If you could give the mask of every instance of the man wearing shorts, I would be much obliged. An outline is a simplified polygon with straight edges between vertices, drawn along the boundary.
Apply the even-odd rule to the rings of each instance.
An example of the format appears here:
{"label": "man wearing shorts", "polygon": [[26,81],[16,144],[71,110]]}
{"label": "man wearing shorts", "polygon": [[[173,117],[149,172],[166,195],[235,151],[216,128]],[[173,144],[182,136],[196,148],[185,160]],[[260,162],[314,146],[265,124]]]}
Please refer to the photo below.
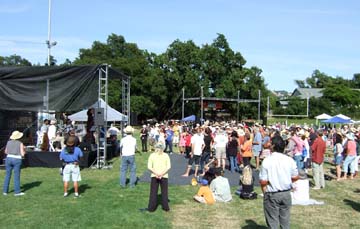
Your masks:
{"label": "man wearing shorts", "polygon": [[199,168],[201,156],[204,148],[205,147],[204,136],[203,137],[201,128],[198,127],[196,130],[196,134],[191,137],[191,152],[190,157],[188,163],[188,167],[186,171],[182,176],[186,177],[189,176],[190,171],[193,163],[195,162],[195,172],[194,176],[197,176]]}
{"label": "man wearing shorts", "polygon": [[218,161],[218,166],[216,167],[222,167],[223,171],[225,171],[226,153],[226,146],[228,142],[228,138],[226,134],[225,130],[221,130],[218,134],[217,133],[214,139],[214,142],[216,157]]}
{"label": "man wearing shorts", "polygon": [[66,147],[61,151],[60,156],[60,160],[62,160],[65,165],[63,169],[64,194],[64,198],[68,196],[68,184],[70,180],[70,177],[73,182],[75,194],[75,197],[80,197],[78,190],[78,181],[81,181],[81,178],[79,164],[80,159],[83,155],[83,153],[80,148],[75,146],[75,136],[70,136],[67,141],[66,143]]}

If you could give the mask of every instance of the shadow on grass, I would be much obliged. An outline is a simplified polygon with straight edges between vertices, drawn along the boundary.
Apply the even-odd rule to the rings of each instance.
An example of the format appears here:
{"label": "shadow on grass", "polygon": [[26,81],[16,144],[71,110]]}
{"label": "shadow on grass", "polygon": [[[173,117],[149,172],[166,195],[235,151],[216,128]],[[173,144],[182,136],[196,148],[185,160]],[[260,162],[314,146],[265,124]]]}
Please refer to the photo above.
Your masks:
{"label": "shadow on grass", "polygon": [[350,206],[355,210],[359,212],[360,212],[360,203],[347,199],[344,199],[343,202],[348,205]]}
{"label": "shadow on grass", "polygon": [[268,228],[266,226],[258,225],[255,221],[247,219],[246,221],[245,219],[245,221],[247,225],[240,228],[245,229],[251,229],[256,228],[260,229],[264,229]]}
{"label": "shadow on grass", "polygon": [[41,186],[39,185],[43,182],[39,181],[35,181],[35,182],[28,183],[23,185],[22,186],[23,191],[25,192],[35,187]]}
{"label": "shadow on grass", "polygon": [[360,189],[357,189],[353,192],[356,193],[360,193]]}
{"label": "shadow on grass", "polygon": [[[79,187],[79,193],[83,194],[84,193],[85,193],[87,189],[91,189],[92,187],[87,184],[81,184]],[[71,188],[69,192],[70,193],[74,193],[74,188]]]}

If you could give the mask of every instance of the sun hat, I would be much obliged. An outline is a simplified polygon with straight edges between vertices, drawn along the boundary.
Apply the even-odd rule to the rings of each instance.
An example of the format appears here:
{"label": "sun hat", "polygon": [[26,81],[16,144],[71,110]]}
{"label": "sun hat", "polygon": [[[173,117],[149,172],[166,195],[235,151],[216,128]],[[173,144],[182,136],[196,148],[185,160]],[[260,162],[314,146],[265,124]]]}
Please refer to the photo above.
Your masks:
{"label": "sun hat", "polygon": [[124,132],[127,134],[132,134],[134,131],[133,126],[132,128],[129,124],[125,129]]}
{"label": "sun hat", "polygon": [[66,142],[66,145],[69,146],[73,146],[75,143],[75,136],[69,136]]}
{"label": "sun hat", "polygon": [[194,176],[191,180],[191,184],[192,186],[196,186],[198,183],[195,177]]}
{"label": "sun hat", "polygon": [[50,121],[50,125],[53,125],[57,123],[57,121],[58,120],[54,119]]}
{"label": "sun hat", "polygon": [[158,142],[155,146],[156,149],[164,149],[164,144],[160,142]]}
{"label": "sun hat", "polygon": [[18,131],[13,131],[10,137],[11,140],[16,140],[22,138],[23,135],[24,134]]}
{"label": "sun hat", "polygon": [[297,135],[300,136],[301,136],[305,135],[305,131],[302,129],[299,131],[298,131]]}
{"label": "sun hat", "polygon": [[298,173],[299,174],[299,178],[302,179],[307,179],[307,176],[306,172],[302,169],[300,169]]}
{"label": "sun hat", "polygon": [[348,133],[347,135],[346,133],[346,138],[349,140],[354,140],[354,135],[352,133]]}

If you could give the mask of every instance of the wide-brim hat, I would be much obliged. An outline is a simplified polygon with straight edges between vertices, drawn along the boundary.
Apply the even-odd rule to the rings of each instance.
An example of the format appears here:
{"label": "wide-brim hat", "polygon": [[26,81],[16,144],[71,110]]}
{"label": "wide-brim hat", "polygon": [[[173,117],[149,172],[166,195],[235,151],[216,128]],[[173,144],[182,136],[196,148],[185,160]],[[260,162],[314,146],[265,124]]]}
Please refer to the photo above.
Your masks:
{"label": "wide-brim hat", "polygon": [[66,142],[66,145],[69,146],[74,146],[76,138],[75,140],[75,136],[69,136]]}
{"label": "wide-brim hat", "polygon": [[53,125],[57,123],[57,121],[58,120],[54,119],[50,121],[50,125]]}
{"label": "wide-brim hat", "polygon": [[350,140],[354,140],[354,135],[352,133],[348,133],[346,136],[347,139]]}
{"label": "wide-brim hat", "polygon": [[159,142],[155,145],[155,149],[164,149],[165,148],[163,143]]}
{"label": "wide-brim hat", "polygon": [[299,179],[307,179],[307,175],[305,171],[301,169],[300,171],[299,169],[298,176],[299,174]]}
{"label": "wide-brim hat", "polygon": [[302,128],[301,130],[297,132],[298,137],[299,136],[301,136],[305,135],[305,132]]}
{"label": "wide-brim hat", "polygon": [[133,127],[129,125],[125,128],[124,132],[128,134],[131,133],[135,132],[134,131]]}
{"label": "wide-brim hat", "polygon": [[19,139],[23,137],[23,133],[22,133],[18,131],[13,131],[10,137],[11,140],[15,140]]}

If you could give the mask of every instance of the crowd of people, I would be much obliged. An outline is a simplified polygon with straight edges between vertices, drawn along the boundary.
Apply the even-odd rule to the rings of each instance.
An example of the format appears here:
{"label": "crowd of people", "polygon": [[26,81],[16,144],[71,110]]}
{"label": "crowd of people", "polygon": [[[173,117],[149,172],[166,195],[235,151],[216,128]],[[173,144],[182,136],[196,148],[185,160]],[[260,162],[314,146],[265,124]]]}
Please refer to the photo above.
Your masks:
{"label": "crowd of people", "polygon": [[[279,124],[268,126],[264,126],[257,123],[251,124],[232,122],[193,124],[170,122],[166,124],[143,125],[140,131],[141,148],[142,152],[152,151],[148,161],[148,168],[151,173],[151,179],[149,203],[146,210],[155,212],[157,205],[157,192],[160,185],[162,196],[161,202],[163,210],[169,211],[168,196],[168,173],[171,167],[169,154],[178,153],[188,159],[183,177],[194,176],[201,186],[198,192],[193,198],[200,203],[211,204],[218,202],[228,202],[232,200],[232,195],[228,179],[223,175],[227,173],[241,173],[241,182],[240,196],[251,199],[253,191],[254,180],[252,171],[259,171],[259,178],[264,200],[264,210],[266,221],[269,227],[276,227],[280,225],[284,228],[289,228],[291,202],[300,202],[309,200],[309,190],[310,186],[307,177],[311,170],[315,190],[325,189],[326,185],[324,169],[324,163],[327,159],[335,165],[336,181],[354,179],[358,173],[358,165],[360,157],[360,129],[353,126],[344,125],[340,128],[325,126],[318,128],[296,125],[287,126]],[[80,171],[78,165],[82,152],[78,147],[79,141],[75,135],[73,129],[69,128],[68,136],[64,139],[60,157],[64,162],[63,178],[64,184],[64,196],[67,196],[68,183],[71,179],[74,183],[75,197],[79,196],[77,182],[81,180]],[[130,170],[130,178],[129,187],[134,188],[137,182],[136,173],[135,153],[137,149],[136,139],[133,135],[135,129],[128,125],[124,130],[124,134],[118,147],[121,151],[120,186],[126,188],[126,174]],[[3,188],[3,194],[7,196],[10,178],[13,170],[15,174],[15,196],[24,195],[19,188],[21,159],[24,155],[24,145],[18,140],[23,136],[15,131],[11,136],[5,151],[7,155],[6,164],[6,175]],[[52,139],[56,138],[55,122],[46,120],[40,130]],[[93,129],[89,128],[86,132],[93,133]],[[114,130],[113,136],[117,136],[118,132]]]}

